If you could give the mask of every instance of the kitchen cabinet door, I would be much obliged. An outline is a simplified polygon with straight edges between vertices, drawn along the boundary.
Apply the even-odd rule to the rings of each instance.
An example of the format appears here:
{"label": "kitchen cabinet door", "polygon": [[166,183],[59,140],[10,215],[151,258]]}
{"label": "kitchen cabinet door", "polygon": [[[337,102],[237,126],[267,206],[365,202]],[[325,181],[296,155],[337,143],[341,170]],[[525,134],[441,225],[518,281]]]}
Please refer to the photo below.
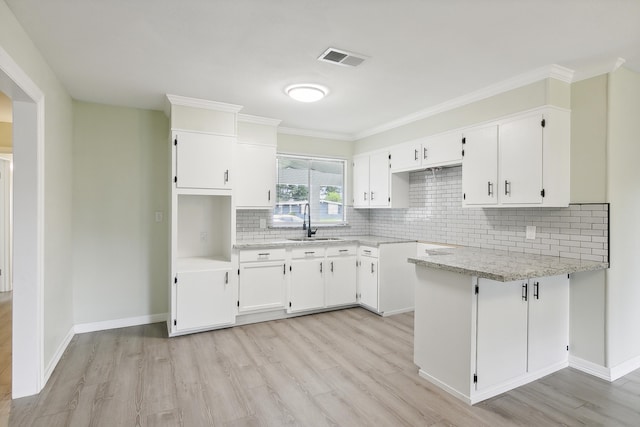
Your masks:
{"label": "kitchen cabinet door", "polygon": [[350,304],[355,304],[357,299],[356,294],[357,293],[356,286],[356,256],[348,256],[344,257],[330,257],[326,259],[328,270],[326,273],[326,306],[334,306]]}
{"label": "kitchen cabinet door", "polygon": [[501,282],[478,278],[477,315],[476,368],[477,379],[476,390],[484,390],[525,374],[527,369],[527,281]]}
{"label": "kitchen cabinet door", "polygon": [[176,314],[175,325],[177,331],[234,324],[235,318],[236,306],[236,296],[233,292],[234,288],[230,283],[231,270],[217,270],[215,271],[205,271],[183,272],[176,274],[177,281],[175,285],[176,299]]}
{"label": "kitchen cabinet door", "polygon": [[500,176],[498,188],[500,203],[504,205],[511,204],[540,204],[543,200],[541,192],[543,188],[543,168],[542,164],[543,158],[543,138],[542,115],[538,113],[513,120],[499,125],[499,166]]}
{"label": "kitchen cabinet door", "polygon": [[272,146],[252,144],[238,143],[237,148],[236,164],[238,173],[234,183],[234,190],[236,198],[236,207],[244,209],[272,209],[274,205],[275,195],[276,167],[276,147]]}
{"label": "kitchen cabinet door", "polygon": [[569,278],[565,275],[556,276],[539,278],[529,280],[529,319],[528,330],[529,344],[528,371],[533,372],[568,361],[569,309]]}
{"label": "kitchen cabinet door", "polygon": [[398,172],[418,170],[422,167],[422,144],[418,141],[397,145],[391,148],[390,152],[392,160],[391,172]]}
{"label": "kitchen cabinet door", "polygon": [[174,133],[174,143],[176,150],[176,188],[209,189],[231,189],[233,154],[235,138],[226,136],[182,131]]}
{"label": "kitchen cabinet door", "polygon": [[367,154],[366,156],[354,157],[353,162],[353,174],[354,202],[354,207],[369,207],[369,157]]}
{"label": "kitchen cabinet door", "polygon": [[241,263],[240,266],[238,309],[239,313],[244,313],[254,311],[281,309],[285,308],[285,279],[286,267],[284,262],[263,262],[259,263]]}
{"label": "kitchen cabinet door", "polygon": [[498,131],[496,125],[478,128],[474,128],[464,132],[464,154],[462,162],[462,174],[463,206],[482,205],[493,205],[498,203],[497,193],[498,165]]}
{"label": "kitchen cabinet door", "polygon": [[462,132],[451,132],[444,134],[438,135],[428,138],[423,142],[421,151],[422,161],[422,168],[432,167],[459,164],[462,160]]}
{"label": "kitchen cabinet door", "polygon": [[324,307],[324,270],[325,266],[324,258],[317,258],[308,260],[293,260],[291,264],[290,285],[290,303],[289,312],[293,312],[316,309]]}
{"label": "kitchen cabinet door", "polygon": [[377,258],[367,257],[362,257],[359,262],[358,275],[357,279],[358,287],[358,292],[360,296],[360,303],[378,312],[378,268],[379,264]]}
{"label": "kitchen cabinet door", "polygon": [[389,199],[390,195],[389,186],[390,173],[389,170],[389,154],[385,152],[370,154],[369,172],[370,194],[370,201],[369,206],[374,207],[385,207],[389,205]]}

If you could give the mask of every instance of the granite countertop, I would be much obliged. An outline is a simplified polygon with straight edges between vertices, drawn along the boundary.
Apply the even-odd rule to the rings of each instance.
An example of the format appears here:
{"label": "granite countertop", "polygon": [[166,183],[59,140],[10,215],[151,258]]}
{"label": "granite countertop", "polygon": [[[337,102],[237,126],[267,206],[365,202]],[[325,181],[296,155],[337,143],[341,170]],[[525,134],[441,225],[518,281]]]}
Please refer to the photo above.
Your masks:
{"label": "granite countertop", "polygon": [[331,240],[293,240],[281,239],[272,241],[268,240],[243,241],[237,242],[233,246],[234,249],[255,249],[278,248],[283,248],[307,246],[329,246],[349,244],[359,244],[378,247],[379,245],[386,244],[398,243],[415,242],[416,240],[401,239],[376,236],[347,236],[338,238],[330,238]]}
{"label": "granite countertop", "polygon": [[585,261],[574,259],[550,256],[515,253],[505,251],[465,247],[437,249],[427,251],[427,255],[408,258],[408,262],[421,266],[446,270],[462,274],[504,282],[529,278],[550,276],[585,271],[599,270],[608,268],[608,263],[604,262]]}

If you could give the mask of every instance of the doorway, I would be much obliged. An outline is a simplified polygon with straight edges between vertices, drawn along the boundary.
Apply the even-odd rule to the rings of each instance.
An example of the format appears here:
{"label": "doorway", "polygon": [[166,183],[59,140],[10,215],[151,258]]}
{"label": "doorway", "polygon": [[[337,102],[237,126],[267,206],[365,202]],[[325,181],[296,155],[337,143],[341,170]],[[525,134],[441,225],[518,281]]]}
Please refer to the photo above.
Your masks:
{"label": "doorway", "polygon": [[14,166],[13,173],[13,264],[12,329],[12,359],[11,380],[12,398],[16,398],[36,394],[43,388],[43,307],[44,209],[44,94],[0,46],[0,90],[11,99],[13,120],[12,127],[13,157]]}

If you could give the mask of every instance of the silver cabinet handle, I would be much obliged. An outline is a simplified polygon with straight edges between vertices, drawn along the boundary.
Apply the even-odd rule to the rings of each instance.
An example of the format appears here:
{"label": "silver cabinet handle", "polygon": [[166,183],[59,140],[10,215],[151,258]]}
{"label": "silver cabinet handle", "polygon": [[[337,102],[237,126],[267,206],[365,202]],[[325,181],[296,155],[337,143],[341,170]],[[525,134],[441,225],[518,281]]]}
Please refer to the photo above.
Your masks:
{"label": "silver cabinet handle", "polygon": [[374,271],[374,264],[372,261],[371,266],[371,272],[373,275]]}
{"label": "silver cabinet handle", "polygon": [[364,192],[364,201],[367,201],[367,192]]}
{"label": "silver cabinet handle", "polygon": [[331,261],[330,266],[330,270],[333,274],[334,270],[334,265],[333,261]]}
{"label": "silver cabinet handle", "polygon": [[229,272],[225,272],[225,284],[228,284],[229,280]]}
{"label": "silver cabinet handle", "polygon": [[418,149],[415,149],[414,152],[414,160],[417,161],[418,159]]}
{"label": "silver cabinet handle", "polygon": [[269,256],[271,254],[269,253],[260,253],[257,255],[261,257],[265,256]]}
{"label": "silver cabinet handle", "polygon": [[509,181],[505,180],[505,195],[510,195],[511,189],[510,187],[511,183]]}
{"label": "silver cabinet handle", "polygon": [[362,251],[366,254],[371,254],[371,251],[369,250],[364,250]]}
{"label": "silver cabinet handle", "polygon": [[371,195],[370,199],[373,200],[374,200],[374,193],[375,192],[371,191]]}
{"label": "silver cabinet handle", "polygon": [[320,262],[320,273],[324,272],[323,271],[323,264],[324,263]]}
{"label": "silver cabinet handle", "polygon": [[534,296],[536,300],[539,300],[539,282],[534,282]]}
{"label": "silver cabinet handle", "polygon": [[488,185],[488,196],[493,196],[493,182],[492,184],[489,180]]}
{"label": "silver cabinet handle", "polygon": [[228,183],[229,179],[229,170],[226,170],[224,173],[224,182],[225,184]]}
{"label": "silver cabinet handle", "polygon": [[525,301],[529,300],[528,299],[527,292],[528,294],[528,283],[523,283],[522,286],[522,299]]}
{"label": "silver cabinet handle", "polygon": [[349,250],[347,249],[340,249],[339,251],[340,253],[349,252]]}
{"label": "silver cabinet handle", "polygon": [[306,250],[305,255],[310,255],[315,254],[315,251],[307,251]]}
{"label": "silver cabinet handle", "polygon": [[286,264],[283,264],[283,275],[286,275]]}
{"label": "silver cabinet handle", "polygon": [[271,199],[271,190],[268,190],[268,201],[272,200]]}
{"label": "silver cabinet handle", "polygon": [[427,155],[428,150],[427,147],[424,147],[423,150],[423,159],[427,159],[428,156]]}

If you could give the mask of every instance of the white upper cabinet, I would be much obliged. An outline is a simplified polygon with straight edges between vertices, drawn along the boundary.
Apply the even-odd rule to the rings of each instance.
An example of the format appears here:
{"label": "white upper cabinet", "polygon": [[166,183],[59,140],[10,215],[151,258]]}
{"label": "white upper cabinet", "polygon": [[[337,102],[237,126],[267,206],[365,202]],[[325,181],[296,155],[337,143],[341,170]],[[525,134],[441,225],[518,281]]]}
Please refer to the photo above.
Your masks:
{"label": "white upper cabinet", "polygon": [[463,203],[467,205],[497,205],[497,198],[498,132],[497,126],[492,125],[473,129],[464,133],[464,154],[462,166],[462,179]]}
{"label": "white upper cabinet", "polygon": [[462,162],[462,133],[459,131],[454,131],[419,139],[391,147],[392,166],[391,173],[413,171],[431,167],[456,165]]}
{"label": "white upper cabinet", "polygon": [[568,111],[553,107],[545,107],[533,111],[508,117],[482,126],[470,128],[463,132],[464,137],[463,142],[464,152],[462,164],[463,206],[510,207],[542,206],[551,207],[565,207],[569,205],[570,189],[570,115]]}
{"label": "white upper cabinet", "polygon": [[174,131],[173,139],[176,150],[176,174],[174,178],[177,188],[208,189],[215,189],[228,190],[232,189],[232,169],[235,138],[233,137],[183,131]]}
{"label": "white upper cabinet", "polygon": [[532,115],[515,119],[504,123],[499,126],[499,167],[500,179],[498,187],[502,204],[541,204],[543,198],[541,192],[543,188],[542,171],[542,155],[543,137],[542,116],[538,113]]}
{"label": "white upper cabinet", "polygon": [[390,170],[391,160],[389,152],[381,151],[361,155],[353,157],[353,182],[354,208],[408,208],[409,179],[408,174],[391,174]]}
{"label": "white upper cabinet", "polygon": [[234,182],[234,193],[236,197],[236,207],[242,209],[272,209],[275,202],[276,168],[277,134],[277,127],[281,120],[277,120],[240,114],[238,118],[238,143],[236,149],[235,164],[237,172],[237,178]]}

